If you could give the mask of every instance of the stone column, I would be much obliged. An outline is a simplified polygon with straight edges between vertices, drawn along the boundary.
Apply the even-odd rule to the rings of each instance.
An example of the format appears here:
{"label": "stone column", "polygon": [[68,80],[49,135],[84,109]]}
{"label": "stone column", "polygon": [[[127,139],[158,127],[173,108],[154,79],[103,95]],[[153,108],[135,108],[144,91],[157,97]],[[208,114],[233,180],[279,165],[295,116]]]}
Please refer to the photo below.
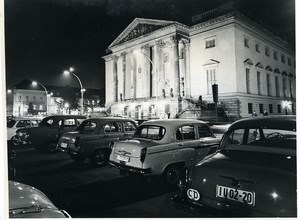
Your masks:
{"label": "stone column", "polygon": [[159,80],[157,84],[158,86],[158,94],[160,97],[163,93],[162,92],[163,89],[165,89],[165,77],[163,65],[163,49],[165,46],[165,42],[164,42],[161,40],[160,40],[156,42],[156,46],[157,68],[158,81]]}
{"label": "stone column", "polygon": [[118,101],[118,79],[117,68],[117,64],[118,56],[112,56],[113,62],[113,101],[116,102]]}
{"label": "stone column", "polygon": [[143,73],[143,93],[145,98],[149,98],[150,96],[150,65],[152,65],[148,59],[149,58],[150,60],[150,47],[149,45],[145,45],[141,47],[141,51],[143,59],[142,65]]}
{"label": "stone column", "polygon": [[190,98],[191,96],[191,81],[190,64],[190,44],[189,40],[185,40],[183,41],[185,48],[184,46],[185,50],[185,93],[186,97]]}
{"label": "stone column", "polygon": [[[124,101],[125,97],[125,93],[126,89],[125,90],[126,84],[126,54],[128,53],[124,52],[122,54],[121,52],[122,62],[122,68],[123,80],[122,85],[123,83],[122,90],[123,91],[119,91],[123,94],[121,95],[119,94],[121,102],[122,101]],[[121,99],[122,96],[122,100]]]}
{"label": "stone column", "polygon": [[131,96],[134,100],[136,97],[136,59],[134,54],[132,50],[131,53],[131,78],[132,76],[131,80],[131,84],[132,88],[131,92]]}
{"label": "stone column", "polygon": [[173,51],[173,69],[173,75],[174,83],[173,94],[175,97],[179,97],[180,95],[180,77],[179,66],[178,41],[178,37],[176,36],[172,36],[171,39],[172,44],[171,47]]}

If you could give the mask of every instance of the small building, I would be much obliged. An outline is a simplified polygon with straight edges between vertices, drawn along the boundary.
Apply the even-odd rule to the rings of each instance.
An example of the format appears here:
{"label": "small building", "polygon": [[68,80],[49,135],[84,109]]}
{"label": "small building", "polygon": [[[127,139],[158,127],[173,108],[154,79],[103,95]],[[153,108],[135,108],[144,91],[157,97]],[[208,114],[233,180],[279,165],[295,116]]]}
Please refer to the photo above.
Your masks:
{"label": "small building", "polygon": [[[105,61],[106,81],[106,108],[110,110],[112,114],[128,116],[137,119],[163,118],[168,116],[175,118],[188,109],[196,109],[195,104],[199,99],[208,104],[213,104],[212,84],[218,84],[218,107],[222,108],[226,117],[233,119],[251,117],[253,109],[259,114],[265,109],[271,114],[295,114],[296,93],[295,88],[295,52],[293,47],[265,28],[252,21],[237,11],[232,11],[190,26],[174,21],[137,18],[109,45],[108,49],[110,53],[103,57]],[[201,119],[201,110],[197,113]]]}

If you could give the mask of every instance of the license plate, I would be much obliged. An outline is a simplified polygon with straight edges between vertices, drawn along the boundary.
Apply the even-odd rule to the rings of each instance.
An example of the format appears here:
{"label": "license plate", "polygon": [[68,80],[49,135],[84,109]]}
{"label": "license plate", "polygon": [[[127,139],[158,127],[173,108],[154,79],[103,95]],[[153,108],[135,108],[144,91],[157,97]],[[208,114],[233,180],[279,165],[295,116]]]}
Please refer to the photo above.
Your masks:
{"label": "license plate", "polygon": [[117,159],[121,161],[128,162],[129,162],[129,159],[131,159],[127,156],[121,155],[117,155]]}
{"label": "license plate", "polygon": [[60,147],[61,146],[63,148],[67,148],[68,144],[66,143],[61,143]]}
{"label": "license plate", "polygon": [[253,206],[255,206],[255,193],[238,189],[236,189],[219,185],[217,185],[216,193],[216,197],[223,198],[239,202]]}

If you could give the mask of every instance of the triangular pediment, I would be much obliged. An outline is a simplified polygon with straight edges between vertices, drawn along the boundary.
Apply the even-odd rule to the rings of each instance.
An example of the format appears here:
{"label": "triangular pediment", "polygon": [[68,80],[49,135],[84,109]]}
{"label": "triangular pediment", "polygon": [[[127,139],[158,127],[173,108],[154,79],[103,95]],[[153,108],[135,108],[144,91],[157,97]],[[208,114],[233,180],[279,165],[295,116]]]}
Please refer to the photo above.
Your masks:
{"label": "triangular pediment", "polygon": [[164,27],[177,23],[175,21],[171,21],[161,20],[149,19],[137,18],[131,23],[130,23],[128,27],[113,41],[109,47],[109,48],[123,43],[139,37],[144,36]]}
{"label": "triangular pediment", "polygon": [[210,59],[206,61],[203,65],[204,66],[218,65],[220,62],[216,60],[212,59]]}

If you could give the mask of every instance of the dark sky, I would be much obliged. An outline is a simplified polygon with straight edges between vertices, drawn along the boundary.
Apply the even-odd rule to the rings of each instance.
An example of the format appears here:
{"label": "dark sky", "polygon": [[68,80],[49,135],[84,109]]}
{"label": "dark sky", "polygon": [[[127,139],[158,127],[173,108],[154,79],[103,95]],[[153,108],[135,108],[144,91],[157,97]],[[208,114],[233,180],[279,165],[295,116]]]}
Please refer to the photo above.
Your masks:
{"label": "dark sky", "polygon": [[[191,21],[191,16],[219,5],[228,2],[228,0],[5,0],[5,29],[6,51],[6,79],[8,88],[26,78],[37,81],[45,85],[67,85],[78,86],[78,82],[74,77],[67,79],[61,72],[71,66],[75,67],[76,73],[82,81],[84,87],[91,88],[104,88],[104,74],[105,70],[104,61],[101,57],[105,54],[105,50],[109,45],[136,17],[158,19],[174,20],[189,25]],[[250,16],[268,25],[284,37],[295,36],[295,0],[237,0],[239,6]]]}

